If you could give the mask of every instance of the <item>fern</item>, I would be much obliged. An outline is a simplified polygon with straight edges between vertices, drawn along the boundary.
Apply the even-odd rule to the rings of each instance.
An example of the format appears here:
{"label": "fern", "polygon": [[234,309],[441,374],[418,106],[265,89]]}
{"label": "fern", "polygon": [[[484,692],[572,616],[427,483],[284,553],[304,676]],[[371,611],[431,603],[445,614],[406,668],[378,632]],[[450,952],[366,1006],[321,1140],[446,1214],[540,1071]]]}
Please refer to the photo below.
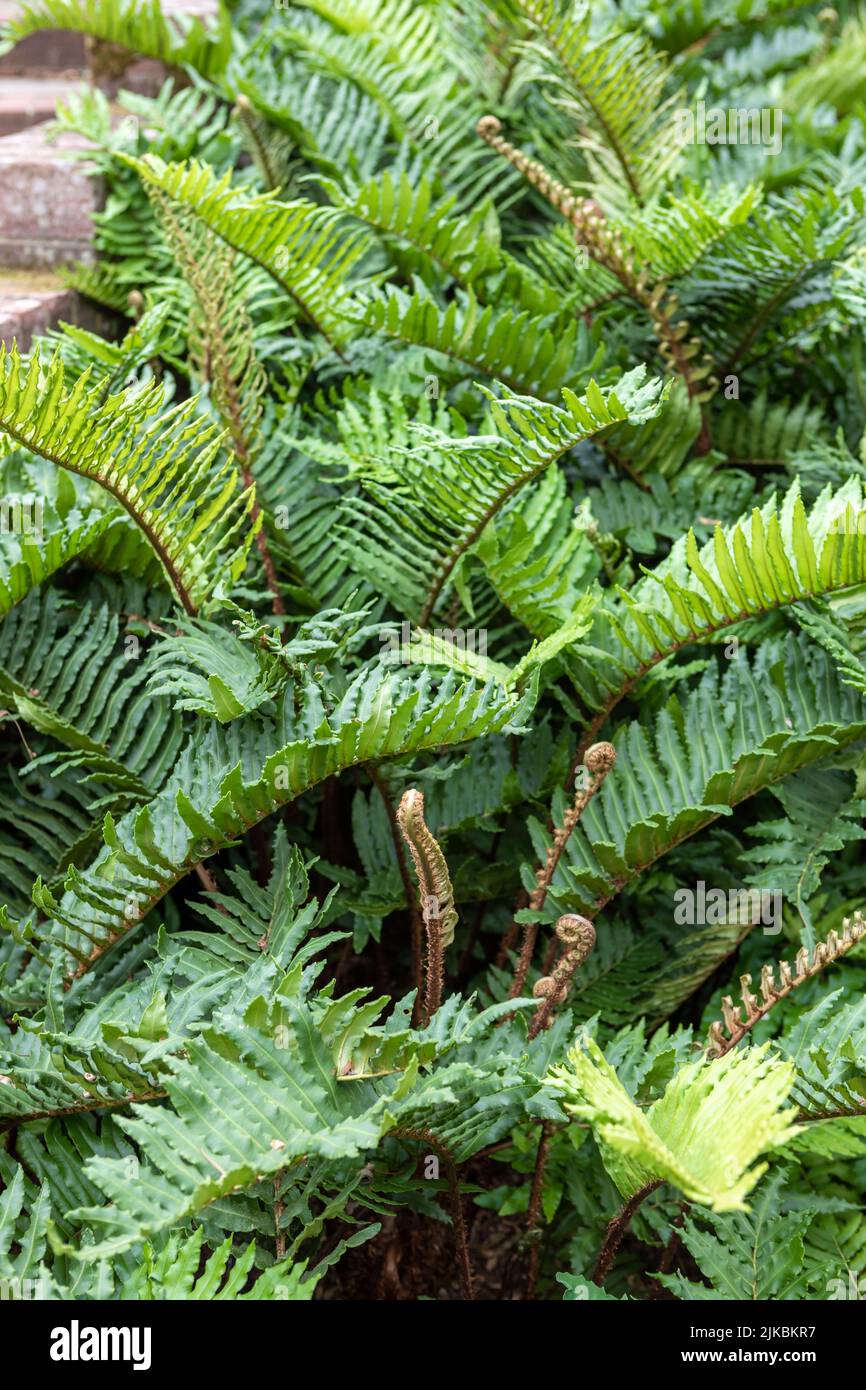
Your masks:
{"label": "fern", "polygon": [[171,65],[196,68],[205,77],[218,78],[225,68],[231,49],[231,32],[227,10],[223,10],[216,28],[205,26],[201,20],[165,16],[158,0],[129,0],[119,3],[113,0],[50,0],[38,0],[24,7],[21,14],[6,24],[4,42],[7,48],[39,30],[54,28],[82,32],[102,41],[118,45],[134,54],[150,57]]}
{"label": "fern", "polygon": [[[566,1066],[552,1072],[548,1083],[562,1091],[563,1101],[570,1114],[590,1120],[598,1137],[606,1167],[624,1196],[631,1197],[649,1182],[671,1181],[688,1197],[719,1212],[739,1208],[765,1168],[750,1166],[765,1149],[779,1147],[797,1132],[790,1122],[793,1113],[781,1108],[791,1089],[794,1069],[769,1059],[762,1048],[731,1055],[718,1065],[696,1062],[680,1069],[673,1081],[645,1115],[638,1109],[595,1044],[589,1043],[585,1052],[573,1051]],[[716,1175],[720,1166],[727,1180],[719,1185]]]}
{"label": "fern", "polygon": [[[862,852],[866,734],[866,424],[862,18],[777,0],[597,0],[296,0],[241,0],[198,19],[154,0],[29,0],[3,27],[3,49],[54,26],[85,36],[96,83],[62,99],[52,131],[100,180],[92,263],[65,271],[65,282],[112,312],[116,335],[65,324],[0,356],[0,1296],[66,1302],[553,1300],[656,1304],[700,1331],[695,1303],[810,1301],[863,1296],[866,1262],[862,1225],[866,1108]],[[139,56],[163,67],[158,91],[104,94]]]}
{"label": "fern", "polygon": [[99,382],[91,386],[87,372],[67,391],[61,360],[56,356],[44,369],[37,352],[26,367],[15,349],[0,354],[0,426],[13,440],[57,464],[98,482],[127,510],[141,528],[161,562],[168,583],[187,612],[192,613],[215,597],[219,587],[229,584],[243,567],[252,535],[244,521],[253,496],[240,494],[229,464],[219,462],[220,435],[196,414],[195,402],[165,410],[165,390],[155,385],[106,397]]}

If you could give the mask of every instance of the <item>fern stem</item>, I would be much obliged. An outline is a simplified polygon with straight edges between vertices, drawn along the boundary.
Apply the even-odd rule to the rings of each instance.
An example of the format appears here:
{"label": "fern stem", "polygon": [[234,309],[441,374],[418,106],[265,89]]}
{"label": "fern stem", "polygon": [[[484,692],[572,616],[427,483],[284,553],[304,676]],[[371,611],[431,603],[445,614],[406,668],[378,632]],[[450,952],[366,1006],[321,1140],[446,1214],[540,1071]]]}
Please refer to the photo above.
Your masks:
{"label": "fern stem", "polygon": [[[256,432],[257,415],[250,425],[245,419],[240,396],[239,376],[250,378],[250,367],[261,373],[253,348],[251,327],[244,314],[244,326],[248,337],[246,363],[238,374],[225,335],[218,288],[215,292],[206,280],[202,264],[169,197],[157,190],[150,189],[151,198],[170,232],[170,240],[182,263],[181,267],[195,296],[204,323],[208,361],[214,381],[216,403],[229,434],[245,488],[254,492],[250,515],[267,585],[272,594],[272,610],[275,615],[283,615],[285,611],[274,563],[267,543],[260,506],[255,496],[255,480],[252,468],[252,437]],[[231,276],[231,267],[226,260],[225,277]],[[224,295],[222,309],[226,308]]]}
{"label": "fern stem", "polygon": [[660,353],[668,368],[684,380],[689,394],[699,400],[702,414],[702,428],[698,448],[704,454],[710,447],[709,427],[705,409],[707,385],[702,383],[713,368],[707,357],[697,369],[691,362],[702,351],[696,338],[686,341],[687,321],[671,322],[678,302],[663,280],[649,287],[647,269],[635,272],[632,251],[625,246],[620,229],[608,225],[598,204],[593,200],[578,197],[552,176],[539,161],[533,160],[501,136],[501,124],[496,117],[487,115],[479,120],[476,131],[482,139],[511,163],[572,226],[577,240],[600,266],[619,281],[625,291],[648,314],[657,339]]}
{"label": "fern stem", "polygon": [[276,1261],[284,1259],[286,1248],[286,1237],[281,1228],[281,1223],[285,1208],[285,1205],[280,1195],[283,1174],[282,1171],[276,1174],[273,1181],[274,1203],[275,1249]]}
{"label": "fern stem", "polygon": [[[529,897],[529,910],[539,914],[543,908],[556,868],[570,836],[587,806],[614,765],[616,756],[613,746],[608,743],[599,743],[587,749],[584,761],[588,774],[587,785],[577,792],[572,806],[566,812],[561,826],[556,828],[552,842],[547,851],[545,862],[536,872],[536,885]],[[508,998],[518,998],[523,991],[534,951],[538,933],[538,921],[525,924],[521,950]]]}
{"label": "fern stem", "polygon": [[647,1184],[631,1196],[612,1220],[608,1226],[591,1278],[596,1285],[601,1286],[611,1267],[621,1244],[639,1207],[648,1196],[662,1185],[662,1180],[658,1179]]}
{"label": "fern stem", "polygon": [[277,190],[280,182],[271,166],[266,146],[253,119],[251,102],[245,94],[240,94],[237,98],[233,112],[247,138],[254,160],[268,191]]}
{"label": "fern stem", "polygon": [[[215,879],[213,875],[202,862],[195,865],[195,871],[206,892],[211,895],[218,894],[219,890]],[[226,914],[226,907],[218,901],[215,905],[220,912]]]}
{"label": "fern stem", "polygon": [[129,1105],[165,1099],[167,1093],[164,1089],[154,1088],[145,1092],[135,1093],[119,1098],[105,1099],[93,1096],[90,1103],[84,1102],[74,1105],[44,1109],[23,1114],[0,1118],[0,1134],[6,1128],[45,1119],[61,1118],[74,1115],[123,1108]]}
{"label": "fern stem", "polygon": [[457,1251],[459,1270],[464,1299],[474,1301],[474,1284],[462,1203],[462,1197],[457,1164],[449,1148],[427,1127],[408,1127],[398,1126],[390,1132],[393,1137],[405,1137],[426,1144],[439,1158],[445,1168],[451,1206],[452,1223]]}
{"label": "fern stem", "polygon": [[539,1273],[542,1239],[541,1214],[544,1179],[551,1143],[555,1127],[552,1121],[542,1122],[534,1169],[526,1220],[527,1236],[531,1243],[525,1295],[525,1300],[534,1300]]}

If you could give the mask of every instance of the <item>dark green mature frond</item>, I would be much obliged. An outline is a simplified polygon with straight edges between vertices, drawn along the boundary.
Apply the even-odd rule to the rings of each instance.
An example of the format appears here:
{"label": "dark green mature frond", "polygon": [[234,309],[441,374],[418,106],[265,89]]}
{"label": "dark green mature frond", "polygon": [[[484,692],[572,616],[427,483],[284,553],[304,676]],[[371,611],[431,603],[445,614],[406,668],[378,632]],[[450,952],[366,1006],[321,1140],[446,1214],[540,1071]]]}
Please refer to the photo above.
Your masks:
{"label": "dark green mature frond", "polygon": [[642,676],[672,653],[754,616],[863,583],[866,578],[866,528],[861,485],[853,479],[835,492],[826,487],[807,514],[795,482],[779,505],[775,499],[726,530],[717,525],[712,540],[699,548],[693,531],[676,544],[669,558],[628,591],[600,605],[591,644],[577,650],[572,676],[583,699],[601,721]]}
{"label": "dark green mature frond", "polygon": [[171,718],[167,702],[156,700],[144,688],[152,665],[144,659],[139,636],[122,632],[117,616],[104,607],[85,605],[75,617],[64,614],[54,592],[41,605],[33,593],[0,628],[0,693],[4,702],[26,724],[60,744],[67,752],[42,752],[33,765],[79,769],[82,782],[94,780],[138,798],[161,785],[179,750],[181,741],[180,721]]}
{"label": "dark green mature frond", "polygon": [[[620,756],[616,767],[588,807],[556,867],[546,914],[551,921],[563,911],[597,912],[673,846],[723,816],[744,799],[839,748],[866,738],[866,707],[861,696],[840,683],[828,658],[806,643],[763,644],[752,662],[742,652],[720,679],[712,668],[684,701],[672,697],[650,728],[636,721],[623,725],[613,737]],[[534,831],[539,851],[550,841],[547,833],[538,825]]]}
{"label": "dark green mature frond", "polygon": [[308,675],[288,681],[274,715],[262,725],[257,719],[241,721],[225,736],[212,726],[183,748],[172,775],[156,798],[117,821],[105,817],[105,848],[86,872],[70,871],[64,894],[58,898],[39,883],[34,888],[34,903],[54,921],[48,928],[31,924],[29,931],[71,953],[78,964],[69,971],[72,979],[83,975],[108,949],[139,924],[156,903],[199,862],[232,843],[249,828],[330,775],[354,764],[456,744],[519,725],[532,706],[533,694],[518,696],[491,682],[483,687],[447,676],[437,684],[428,674],[412,677],[375,665],[359,671],[340,698]]}
{"label": "dark green mature frond", "polygon": [[593,34],[590,5],[563,0],[503,0],[503,9],[516,11],[529,25],[527,81],[541,81],[550,87],[553,101],[580,125],[579,141],[596,179],[604,179],[606,190],[624,186],[638,203],[649,199],[667,179],[679,153],[672,120],[664,100],[669,68],[647,38],[635,32]]}
{"label": "dark green mature frond", "polygon": [[502,383],[510,392],[549,400],[588,363],[589,353],[581,354],[581,334],[577,324],[562,327],[526,312],[498,311],[491,304],[481,307],[471,287],[464,298],[453,300],[444,310],[423,286],[418,283],[411,294],[392,286],[365,304],[363,323],[367,328],[399,342],[427,348],[433,354],[450,358],[458,371],[482,372]]}
{"label": "dark green mature frond", "polygon": [[6,523],[0,529],[0,613],[7,613],[41,583],[77,557],[85,553],[104,535],[121,536],[125,529],[125,518],[119,509],[115,510],[85,485],[77,486],[75,478],[59,470],[42,471],[10,457],[0,462]]}

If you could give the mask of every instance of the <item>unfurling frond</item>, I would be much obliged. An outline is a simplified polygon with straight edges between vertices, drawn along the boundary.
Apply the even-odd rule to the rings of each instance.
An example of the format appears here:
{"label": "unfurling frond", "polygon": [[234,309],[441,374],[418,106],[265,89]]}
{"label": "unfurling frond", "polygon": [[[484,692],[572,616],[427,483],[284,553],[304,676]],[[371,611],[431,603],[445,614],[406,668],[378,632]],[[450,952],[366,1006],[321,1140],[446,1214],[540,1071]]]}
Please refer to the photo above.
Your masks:
{"label": "unfurling frond", "polygon": [[398,827],[409,850],[417,877],[421,909],[427,935],[427,986],[425,1006],[425,1020],[428,1024],[441,1003],[445,949],[453,942],[457,916],[447,863],[438,842],[428,829],[424,817],[424,797],[420,791],[412,789],[405,792],[396,813]]}
{"label": "unfurling frond", "polygon": [[631,1197],[652,1182],[669,1181],[689,1199],[718,1211],[739,1210],[768,1165],[754,1160],[788,1142],[798,1131],[792,1123],[794,1111],[783,1108],[794,1083],[794,1065],[773,1059],[766,1047],[731,1053],[719,1062],[698,1061],[681,1066],[658,1100],[644,1112],[636,1105],[597,1045],[590,1040],[570,1053],[568,1063],[553,1068],[547,1078],[569,1116],[589,1121],[595,1132],[607,1171],[624,1197]]}
{"label": "unfurling frond", "polygon": [[805,945],[797,952],[793,972],[787,961],[780,961],[778,968],[778,983],[773,963],[762,966],[760,982],[760,999],[751,992],[752,976],[746,973],[740,978],[742,1007],[734,1005],[731,995],[723,999],[724,1022],[715,1021],[710,1028],[707,1052],[710,1057],[721,1057],[735,1047],[755,1024],[766,1015],[776,1003],[805,981],[813,977],[858,944],[866,933],[866,923],[859,912],[843,920],[841,936],[833,929],[824,941],[817,943],[811,952]]}

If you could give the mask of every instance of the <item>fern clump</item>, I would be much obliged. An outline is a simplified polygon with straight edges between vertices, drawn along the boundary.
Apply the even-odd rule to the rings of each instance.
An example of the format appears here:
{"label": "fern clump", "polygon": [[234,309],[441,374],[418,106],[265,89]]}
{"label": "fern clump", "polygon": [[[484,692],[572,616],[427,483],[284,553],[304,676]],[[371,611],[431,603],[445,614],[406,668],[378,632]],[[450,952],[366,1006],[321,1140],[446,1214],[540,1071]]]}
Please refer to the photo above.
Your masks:
{"label": "fern clump", "polygon": [[70,284],[118,316],[112,341],[69,325],[0,356],[0,782],[0,1292],[70,1301],[389,1299],[829,1300],[866,1273],[861,1226],[866,1125],[864,778],[866,771],[866,315],[862,21],[789,3],[678,7],[569,0],[307,0],[193,19],[127,0],[28,0],[4,36],[10,43],[48,26],[87,33],[105,60],[158,59],[167,77],[156,97],[120,91],[121,121],[97,88],[60,105],[56,127],[81,134],[109,192],[96,224],[98,263],[68,270]]}

